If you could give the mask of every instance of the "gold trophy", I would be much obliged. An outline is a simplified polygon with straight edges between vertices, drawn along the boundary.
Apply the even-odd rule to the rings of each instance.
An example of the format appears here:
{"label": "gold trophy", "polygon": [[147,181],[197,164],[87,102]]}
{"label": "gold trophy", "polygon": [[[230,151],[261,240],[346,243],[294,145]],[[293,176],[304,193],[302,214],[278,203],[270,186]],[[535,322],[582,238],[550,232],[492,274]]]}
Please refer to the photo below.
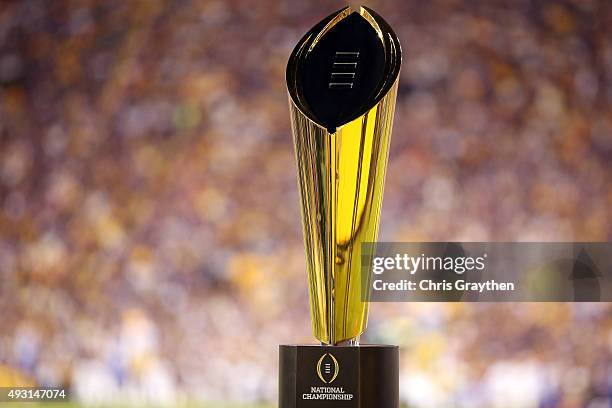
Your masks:
{"label": "gold trophy", "polygon": [[359,344],[359,338],[367,325],[368,302],[364,300],[361,273],[361,243],[376,242],[401,60],[401,48],[397,37],[386,22],[370,8],[362,7],[356,10],[346,7],[322,20],[299,41],[289,59],[286,76],[300,190],[303,228],[306,253],[313,334],[321,342],[321,346],[282,345],[280,351],[280,407],[370,407],[385,408],[398,406],[398,347],[392,346]]}

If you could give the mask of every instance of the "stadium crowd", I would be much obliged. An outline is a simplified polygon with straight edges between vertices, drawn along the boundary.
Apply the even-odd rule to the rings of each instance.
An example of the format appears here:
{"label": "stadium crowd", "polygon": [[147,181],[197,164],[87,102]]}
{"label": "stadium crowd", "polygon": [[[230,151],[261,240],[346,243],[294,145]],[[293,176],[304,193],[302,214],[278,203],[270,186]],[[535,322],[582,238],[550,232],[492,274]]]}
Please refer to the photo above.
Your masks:
{"label": "stadium crowd", "polygon": [[[345,5],[336,1],[69,1],[25,0],[0,4],[0,386],[37,384],[68,387],[83,403],[208,401],[215,402],[273,403],[276,397],[278,343],[312,342],[297,187],[284,76],[285,61],[301,35],[324,16]],[[612,3],[597,0],[437,1],[373,1],[368,4],[388,20],[402,41],[404,55],[379,238],[389,241],[611,241],[612,228]],[[605,407],[612,399],[612,306],[605,303],[569,304],[532,304],[398,303],[372,305],[366,341],[401,344],[401,401],[413,407]]]}

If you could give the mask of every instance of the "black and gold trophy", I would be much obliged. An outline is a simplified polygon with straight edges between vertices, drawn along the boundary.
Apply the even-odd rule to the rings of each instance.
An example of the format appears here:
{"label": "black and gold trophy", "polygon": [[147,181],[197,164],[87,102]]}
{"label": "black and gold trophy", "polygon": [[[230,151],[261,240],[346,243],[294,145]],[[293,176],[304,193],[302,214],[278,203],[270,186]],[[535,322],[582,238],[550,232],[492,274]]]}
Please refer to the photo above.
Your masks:
{"label": "black and gold trophy", "polygon": [[322,20],[300,40],[289,59],[286,76],[301,198],[303,228],[306,251],[313,333],[322,345],[280,345],[279,408],[341,407],[360,408],[397,408],[399,404],[399,351],[397,346],[359,344],[359,338],[367,325],[368,303],[362,296],[361,261],[361,242],[376,242],[401,60],[401,50],[397,36],[383,19],[369,8],[361,7],[357,10],[347,7]]}

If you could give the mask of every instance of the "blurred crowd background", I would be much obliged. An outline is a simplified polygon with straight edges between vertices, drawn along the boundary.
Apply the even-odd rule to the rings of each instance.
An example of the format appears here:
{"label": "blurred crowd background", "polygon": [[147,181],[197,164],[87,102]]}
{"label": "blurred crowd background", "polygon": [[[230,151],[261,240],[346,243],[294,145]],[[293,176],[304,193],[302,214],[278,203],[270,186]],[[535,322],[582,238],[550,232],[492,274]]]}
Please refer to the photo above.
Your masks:
{"label": "blurred crowd background", "polygon": [[[346,4],[339,1],[65,1],[25,0],[0,3],[0,385],[59,385],[69,387],[78,401],[89,403],[203,402],[275,403],[278,343],[312,342],[297,187],[284,74],[287,57],[302,34],[323,17]],[[369,1],[393,26],[402,42],[404,56],[379,239],[401,241],[610,241],[612,234],[612,5],[608,0],[547,1],[543,0],[423,1]],[[612,396],[612,307],[608,304],[396,304],[373,304],[364,341],[396,343],[401,345],[401,399],[410,407],[610,407]]]}

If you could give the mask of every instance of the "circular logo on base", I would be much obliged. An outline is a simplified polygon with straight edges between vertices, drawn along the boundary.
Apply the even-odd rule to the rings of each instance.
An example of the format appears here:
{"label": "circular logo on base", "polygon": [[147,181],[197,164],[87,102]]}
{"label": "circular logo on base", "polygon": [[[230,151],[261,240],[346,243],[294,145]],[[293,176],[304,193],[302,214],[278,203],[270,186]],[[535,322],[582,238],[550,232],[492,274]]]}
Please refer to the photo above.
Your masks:
{"label": "circular logo on base", "polygon": [[336,378],[339,372],[339,364],[336,358],[330,353],[326,353],[317,361],[317,374],[320,380],[325,383],[328,384],[332,383]]}

